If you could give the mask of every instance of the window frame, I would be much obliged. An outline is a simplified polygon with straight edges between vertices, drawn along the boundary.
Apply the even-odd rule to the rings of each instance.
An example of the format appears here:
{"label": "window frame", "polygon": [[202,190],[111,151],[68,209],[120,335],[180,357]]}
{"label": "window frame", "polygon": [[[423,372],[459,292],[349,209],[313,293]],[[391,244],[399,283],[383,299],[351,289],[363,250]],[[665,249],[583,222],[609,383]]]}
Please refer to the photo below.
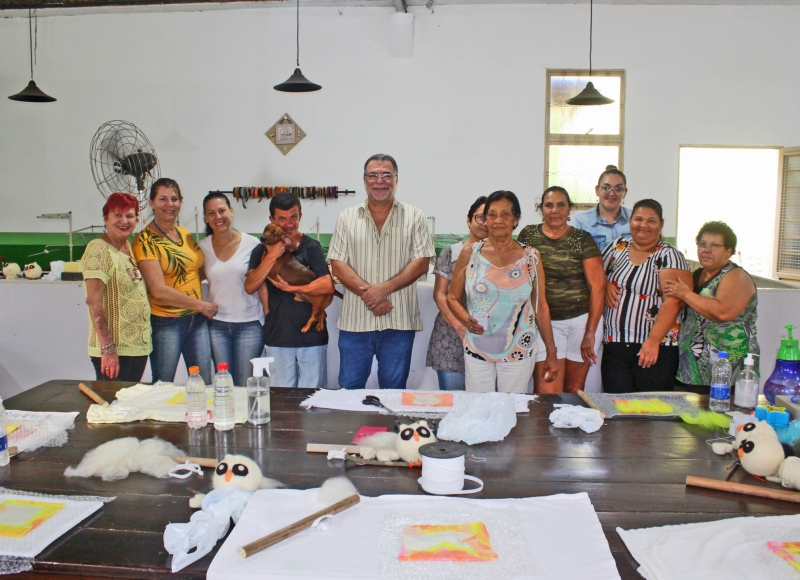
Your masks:
{"label": "window frame", "polygon": [[[575,146],[610,145],[618,145],[619,155],[617,167],[624,172],[624,151],[626,84],[625,70],[619,69],[613,69],[591,70],[591,77],[620,77],[620,97],[619,101],[620,113],[619,135],[551,134],[550,129],[551,103],[551,80],[553,76],[589,76],[589,69],[546,69],[546,102],[545,111],[543,191],[549,187],[549,149],[551,145],[571,145]],[[574,209],[588,209],[593,207],[597,204],[581,202],[575,204]]]}
{"label": "window frame", "polygon": [[773,278],[777,280],[788,280],[794,282],[800,281],[800,270],[785,270],[779,268],[781,249],[781,233],[784,223],[782,219],[785,191],[784,193],[785,169],[786,165],[785,160],[785,156],[795,156],[800,155],[800,147],[779,147],[778,175],[778,187],[776,205],[776,211],[774,236]]}

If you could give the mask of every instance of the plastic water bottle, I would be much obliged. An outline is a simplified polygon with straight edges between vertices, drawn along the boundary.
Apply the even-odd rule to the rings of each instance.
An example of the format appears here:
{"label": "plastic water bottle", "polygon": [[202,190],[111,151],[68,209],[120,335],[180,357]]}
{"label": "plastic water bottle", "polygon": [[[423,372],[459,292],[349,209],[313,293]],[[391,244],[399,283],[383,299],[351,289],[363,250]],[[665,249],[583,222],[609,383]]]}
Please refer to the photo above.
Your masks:
{"label": "plastic water bottle", "polygon": [[206,397],[206,387],[204,381],[199,373],[200,369],[196,366],[192,366],[188,368],[189,373],[189,377],[185,387],[186,392],[187,410],[187,421],[190,428],[195,429],[200,429],[207,425],[208,419]]}
{"label": "plastic water bottle", "polygon": [[712,366],[712,376],[710,388],[710,393],[709,406],[710,410],[718,412],[727,412],[730,407],[731,377],[732,373],[731,365],[728,360],[728,353],[721,350],[718,354],[718,359]]}
{"label": "plastic water bottle", "polygon": [[8,439],[5,418],[5,410],[2,403],[2,399],[0,399],[0,467],[6,466],[10,463],[10,458],[8,448]]}
{"label": "plastic water bottle", "polygon": [[745,359],[744,364],[744,368],[740,373],[736,381],[734,400],[736,407],[753,408],[757,406],[759,394],[759,380],[757,375],[754,370],[754,365],[753,354],[749,353]]}
{"label": "plastic water bottle", "polygon": [[233,380],[231,375],[228,371],[228,367],[227,363],[219,363],[217,366],[217,373],[215,377],[214,390],[214,426],[216,430],[222,431],[231,430],[235,426],[234,405]]}

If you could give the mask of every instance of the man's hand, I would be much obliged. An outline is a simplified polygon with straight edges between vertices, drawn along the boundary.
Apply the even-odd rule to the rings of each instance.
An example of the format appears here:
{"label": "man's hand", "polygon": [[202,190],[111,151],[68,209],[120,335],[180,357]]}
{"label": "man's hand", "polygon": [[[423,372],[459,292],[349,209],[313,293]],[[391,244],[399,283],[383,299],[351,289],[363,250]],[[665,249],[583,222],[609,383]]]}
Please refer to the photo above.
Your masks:
{"label": "man's hand", "polygon": [[359,290],[363,292],[361,298],[369,310],[374,310],[376,306],[387,300],[389,293],[383,284],[373,284],[371,285],[359,287]]}
{"label": "man's hand", "polygon": [[387,314],[393,310],[394,306],[388,300],[384,300],[384,301],[380,303],[375,307],[370,310],[375,317],[383,316]]}
{"label": "man's hand", "polygon": [[271,278],[268,278],[273,285],[277,288],[285,292],[296,292],[299,287],[297,286],[290,285],[281,278],[278,274],[275,279]]}
{"label": "man's hand", "polygon": [[277,243],[266,246],[266,252],[262,256],[262,262],[269,257],[270,260],[276,260],[286,252],[286,246],[282,243]]}

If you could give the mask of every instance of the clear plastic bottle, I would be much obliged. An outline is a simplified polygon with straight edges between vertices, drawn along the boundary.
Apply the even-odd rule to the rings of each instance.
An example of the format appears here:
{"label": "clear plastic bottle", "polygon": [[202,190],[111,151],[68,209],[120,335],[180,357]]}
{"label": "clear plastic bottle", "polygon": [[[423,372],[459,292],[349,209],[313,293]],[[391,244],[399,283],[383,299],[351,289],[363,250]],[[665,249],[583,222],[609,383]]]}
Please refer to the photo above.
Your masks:
{"label": "clear plastic bottle", "polygon": [[0,398],[0,467],[6,466],[10,463],[10,458],[8,448],[8,439],[5,418],[5,409]]}
{"label": "clear plastic bottle", "polygon": [[743,369],[740,373],[736,381],[734,397],[734,402],[737,407],[754,408],[757,406],[759,394],[759,379],[754,370],[754,365],[753,354],[749,353],[745,359]]}
{"label": "clear plastic bottle", "polygon": [[204,381],[199,373],[200,369],[196,366],[192,366],[188,368],[189,373],[189,377],[185,387],[186,392],[187,410],[187,421],[190,428],[195,429],[206,427],[208,420],[206,396],[206,387]]}
{"label": "clear plastic bottle", "polygon": [[229,372],[227,363],[218,363],[217,368],[217,372],[214,382],[214,426],[216,430],[223,431],[233,429],[235,424],[234,405],[233,378]]}
{"label": "clear plastic bottle", "polygon": [[727,412],[730,408],[731,383],[732,369],[728,359],[728,353],[721,350],[718,354],[718,359],[712,366],[712,376],[710,388],[709,408],[713,411],[720,412]]}

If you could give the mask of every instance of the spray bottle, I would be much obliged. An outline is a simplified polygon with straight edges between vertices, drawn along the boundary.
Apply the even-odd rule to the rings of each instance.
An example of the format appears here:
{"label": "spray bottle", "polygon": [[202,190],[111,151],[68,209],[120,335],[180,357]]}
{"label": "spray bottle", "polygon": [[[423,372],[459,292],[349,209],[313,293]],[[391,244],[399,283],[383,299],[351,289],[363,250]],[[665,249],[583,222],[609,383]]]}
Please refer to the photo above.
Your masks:
{"label": "spray bottle", "polygon": [[758,376],[754,370],[754,362],[753,357],[759,355],[749,352],[744,361],[744,368],[739,374],[735,384],[734,404],[738,407],[750,408],[754,408],[758,405],[759,389],[759,380]]}
{"label": "spray bottle", "polygon": [[800,394],[800,350],[798,346],[798,339],[791,336],[795,325],[787,325],[788,336],[781,338],[781,346],[778,352],[775,369],[764,385],[763,393],[771,405],[775,405],[776,395],[783,395],[790,397]]}
{"label": "spray bottle", "polygon": [[247,379],[248,409],[248,422],[255,425],[262,425],[270,422],[270,394],[269,363],[274,361],[274,357],[264,357],[249,360],[253,365],[253,377]]}

